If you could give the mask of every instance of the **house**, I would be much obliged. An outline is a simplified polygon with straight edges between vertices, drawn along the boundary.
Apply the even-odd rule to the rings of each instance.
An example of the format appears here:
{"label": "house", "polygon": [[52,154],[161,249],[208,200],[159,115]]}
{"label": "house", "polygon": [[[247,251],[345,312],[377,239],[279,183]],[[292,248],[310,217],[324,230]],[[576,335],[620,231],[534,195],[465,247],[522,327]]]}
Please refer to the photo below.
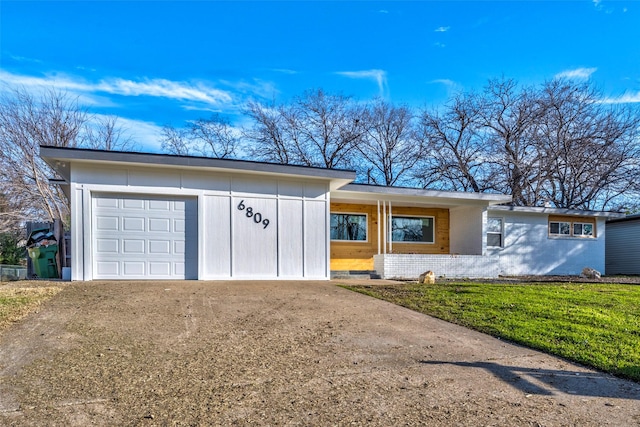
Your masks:
{"label": "house", "polygon": [[329,279],[331,271],[374,270],[385,278],[414,278],[428,269],[444,277],[496,277],[502,274],[578,274],[583,267],[604,268],[605,219],[619,214],[502,206],[512,200],[508,195],[440,191],[353,184],[356,172],[235,160],[51,147],[41,147],[41,156],[62,177],[71,202],[72,280],[119,279]]}
{"label": "house", "polygon": [[640,215],[635,214],[622,218],[613,219],[607,222],[607,234],[605,254],[605,273],[608,275],[640,275]]}

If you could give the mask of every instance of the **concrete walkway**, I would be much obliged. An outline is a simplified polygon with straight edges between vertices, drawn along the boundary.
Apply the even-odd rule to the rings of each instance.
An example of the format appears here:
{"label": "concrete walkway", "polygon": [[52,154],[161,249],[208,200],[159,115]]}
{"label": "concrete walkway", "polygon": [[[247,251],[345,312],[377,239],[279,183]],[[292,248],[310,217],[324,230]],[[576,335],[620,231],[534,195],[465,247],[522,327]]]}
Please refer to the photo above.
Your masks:
{"label": "concrete walkway", "polygon": [[0,335],[0,425],[448,425],[629,426],[640,425],[640,384],[619,379],[580,366],[337,287],[335,282],[91,282],[70,284],[40,311]]}

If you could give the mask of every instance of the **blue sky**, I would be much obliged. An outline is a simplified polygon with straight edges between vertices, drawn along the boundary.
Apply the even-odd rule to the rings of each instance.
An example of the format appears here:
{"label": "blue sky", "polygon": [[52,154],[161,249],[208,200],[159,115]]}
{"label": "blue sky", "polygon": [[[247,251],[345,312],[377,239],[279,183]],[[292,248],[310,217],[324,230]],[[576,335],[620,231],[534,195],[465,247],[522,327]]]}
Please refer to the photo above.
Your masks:
{"label": "blue sky", "polygon": [[145,151],[159,151],[159,133],[163,124],[182,125],[187,121],[220,113],[239,125],[241,106],[248,100],[284,102],[308,89],[321,88],[333,93],[343,93],[364,101],[380,96],[391,102],[417,107],[442,105],[454,92],[481,89],[488,79],[504,76],[532,85],[559,76],[582,80],[590,79],[601,89],[607,102],[640,102],[640,1],[448,1],[375,2],[301,1],[192,1],[77,1],[0,1],[0,6],[0,81],[36,91],[44,87],[56,87],[75,96],[94,113],[116,115]]}

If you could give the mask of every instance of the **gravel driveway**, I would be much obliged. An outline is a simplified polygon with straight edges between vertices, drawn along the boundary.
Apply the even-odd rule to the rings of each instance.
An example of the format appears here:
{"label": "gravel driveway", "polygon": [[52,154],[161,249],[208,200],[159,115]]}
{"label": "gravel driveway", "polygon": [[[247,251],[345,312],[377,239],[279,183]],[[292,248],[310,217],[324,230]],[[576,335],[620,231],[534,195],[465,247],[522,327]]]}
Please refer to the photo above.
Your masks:
{"label": "gravel driveway", "polygon": [[457,326],[337,287],[335,282],[78,282],[68,285],[42,309],[0,335],[0,425],[142,425],[356,425],[389,426],[412,425],[545,426],[640,426],[640,385],[594,371]]}

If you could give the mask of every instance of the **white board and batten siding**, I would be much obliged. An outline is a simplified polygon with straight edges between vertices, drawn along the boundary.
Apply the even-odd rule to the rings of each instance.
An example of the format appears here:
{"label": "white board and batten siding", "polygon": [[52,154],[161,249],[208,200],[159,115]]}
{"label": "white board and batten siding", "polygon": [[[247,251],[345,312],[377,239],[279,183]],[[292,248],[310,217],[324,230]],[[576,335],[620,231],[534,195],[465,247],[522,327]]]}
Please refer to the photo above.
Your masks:
{"label": "white board and batten siding", "polygon": [[640,275],[640,217],[626,220],[607,222],[607,232],[605,264],[605,271],[607,275]]}
{"label": "white board and batten siding", "polygon": [[76,165],[72,170],[72,225],[75,263],[72,272],[72,280],[113,279],[327,279],[329,275],[328,221],[329,201],[329,181],[321,179],[300,179],[155,167],[91,166]]}
{"label": "white board and batten siding", "polygon": [[265,279],[277,278],[282,279],[324,279],[328,277],[328,248],[327,244],[328,210],[328,187],[324,184],[269,180],[254,182],[244,179],[235,179],[230,183],[231,191],[227,194],[206,194],[203,198],[205,217],[203,234],[208,239],[203,248],[203,258],[214,261],[203,266],[203,277],[209,279],[221,279],[227,277],[242,279],[260,278]]}

